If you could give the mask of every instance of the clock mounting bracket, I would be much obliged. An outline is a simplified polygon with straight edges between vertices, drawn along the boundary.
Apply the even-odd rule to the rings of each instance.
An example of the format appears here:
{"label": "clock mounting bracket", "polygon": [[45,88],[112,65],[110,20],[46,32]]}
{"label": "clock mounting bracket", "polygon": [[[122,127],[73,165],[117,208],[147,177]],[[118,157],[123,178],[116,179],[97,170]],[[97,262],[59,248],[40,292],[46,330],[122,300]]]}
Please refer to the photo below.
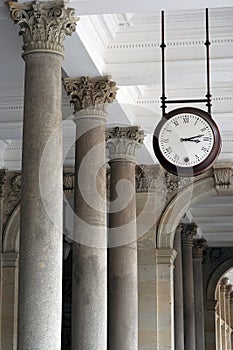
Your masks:
{"label": "clock mounting bracket", "polygon": [[166,116],[166,112],[167,104],[175,104],[206,103],[207,109],[211,118],[211,98],[212,96],[210,92],[210,47],[211,43],[209,39],[209,18],[208,9],[207,7],[205,12],[206,16],[206,40],[204,44],[206,47],[206,72],[207,92],[204,99],[167,99],[165,89],[165,50],[166,46],[165,41],[165,36],[164,15],[164,11],[161,11],[161,32],[162,40],[160,45],[162,54],[162,90],[161,101],[162,117]]}

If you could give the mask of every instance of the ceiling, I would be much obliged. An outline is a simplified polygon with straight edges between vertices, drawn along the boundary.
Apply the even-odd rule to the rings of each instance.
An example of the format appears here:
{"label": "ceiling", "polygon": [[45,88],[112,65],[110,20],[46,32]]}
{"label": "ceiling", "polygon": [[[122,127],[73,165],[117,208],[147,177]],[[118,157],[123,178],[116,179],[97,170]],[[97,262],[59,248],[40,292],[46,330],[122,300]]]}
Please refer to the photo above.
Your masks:
{"label": "ceiling", "polygon": [[[109,106],[108,124],[139,124],[146,132],[145,144],[138,154],[138,162],[152,164],[157,162],[152,151],[151,142],[153,131],[161,116],[160,100],[161,92],[161,52],[160,15],[161,9],[165,9],[166,73],[166,94],[171,99],[194,98],[204,98],[206,93],[206,53],[204,44],[205,38],[205,11],[202,1],[179,0],[175,2],[171,0],[158,1],[150,0],[145,1],[125,0],[110,1],[106,0],[81,0],[70,2],[70,7],[74,7],[80,19],[75,33],[65,41],[66,56],[62,66],[64,76],[75,77],[86,75],[96,76],[110,74],[119,88],[116,102]],[[0,0],[0,45],[1,49],[0,80],[0,167],[17,170],[21,167],[21,149],[23,106],[24,63],[21,57],[22,38],[18,36],[18,27],[13,25],[4,1]],[[218,161],[233,162],[233,9],[231,0],[213,1],[205,1],[205,6],[209,7],[211,71],[212,114],[220,129],[223,145]],[[199,226],[201,233],[211,245],[233,245],[233,197],[210,197],[191,208],[189,214]],[[72,119],[72,108],[66,95],[63,90],[63,126],[65,165],[74,165],[74,147],[70,148],[75,136],[75,129]]]}

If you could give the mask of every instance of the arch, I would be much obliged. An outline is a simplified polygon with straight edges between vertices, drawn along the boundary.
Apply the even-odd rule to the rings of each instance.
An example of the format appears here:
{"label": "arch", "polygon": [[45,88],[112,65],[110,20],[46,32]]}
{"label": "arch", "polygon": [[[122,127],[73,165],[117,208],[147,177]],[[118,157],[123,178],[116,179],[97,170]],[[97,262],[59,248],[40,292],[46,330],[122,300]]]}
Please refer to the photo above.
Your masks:
{"label": "arch", "polygon": [[20,202],[13,211],[8,220],[3,236],[3,252],[19,252],[19,241],[20,221]]}
{"label": "arch", "polygon": [[179,192],[171,201],[167,206],[165,210],[160,219],[157,229],[157,248],[161,248],[172,249],[173,245],[174,237],[176,228],[180,222],[183,216],[189,208],[197,202],[206,197],[219,194],[214,187],[215,183],[213,177],[208,177],[197,181],[189,185]]}
{"label": "arch", "polygon": [[219,265],[212,274],[208,282],[206,291],[207,295],[207,299],[214,300],[216,299],[215,291],[216,293],[216,287],[218,283],[221,278],[229,269],[233,267],[233,257],[231,257],[226,260]]}

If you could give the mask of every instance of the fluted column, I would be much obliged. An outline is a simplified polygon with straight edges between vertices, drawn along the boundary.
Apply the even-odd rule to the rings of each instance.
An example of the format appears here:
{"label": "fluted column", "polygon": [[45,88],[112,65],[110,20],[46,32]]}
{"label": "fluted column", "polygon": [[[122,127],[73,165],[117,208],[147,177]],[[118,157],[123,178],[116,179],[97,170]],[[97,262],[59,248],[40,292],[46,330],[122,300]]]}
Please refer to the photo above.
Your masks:
{"label": "fluted column", "polygon": [[195,341],[195,317],[194,294],[193,267],[192,251],[193,245],[193,237],[196,233],[197,225],[190,223],[192,224],[182,224],[181,237],[182,241],[182,254],[183,276],[183,285],[184,307],[184,350],[196,350]]}
{"label": "fluted column", "polygon": [[227,350],[227,338],[226,319],[226,287],[229,282],[229,278],[225,277],[221,279],[220,284],[220,296],[221,310],[222,336],[222,349]]}
{"label": "fluted column", "polygon": [[231,322],[230,305],[230,296],[233,289],[233,288],[232,284],[228,284],[226,287],[226,292],[225,296],[226,300],[226,324],[227,328],[226,330],[226,334],[227,340],[226,338],[227,345],[227,349],[230,350],[232,349],[231,344]]}
{"label": "fluted column", "polygon": [[195,314],[195,330],[196,350],[203,350],[205,346],[205,342],[204,337],[205,334],[204,329],[204,307],[203,284],[203,275],[202,270],[203,252],[206,247],[206,239],[194,239],[193,254],[193,266],[194,288],[194,292]]}
{"label": "fluted column", "polygon": [[107,350],[107,235],[106,212],[106,154],[105,150],[106,106],[114,100],[116,92],[115,84],[107,76],[98,78],[83,77],[75,79],[65,79],[65,89],[71,97],[75,112],[76,136],[75,177],[74,211],[75,211],[74,226],[73,261],[72,311],[72,350]]}
{"label": "fluted column", "polygon": [[65,35],[71,35],[75,28],[76,19],[72,9],[67,8],[64,2],[51,1],[47,2],[35,2],[19,3],[11,1],[8,3],[13,21],[21,26],[20,33],[23,37],[23,56],[25,63],[24,113],[23,130],[22,179],[21,207],[19,281],[19,330],[18,349],[29,350],[60,350],[61,342],[61,313],[62,291],[62,203],[63,199],[62,180],[63,161],[62,156],[62,135],[60,126],[62,121],[61,108],[61,65],[64,53],[63,43]]}
{"label": "fluted column", "polygon": [[137,127],[117,127],[106,130],[106,142],[109,155],[109,164],[111,169],[110,182],[109,226],[108,273],[108,350],[138,350],[138,285],[137,262],[137,242],[136,219],[135,182],[135,177],[136,149],[142,144],[144,137],[144,133]]}
{"label": "fluted column", "polygon": [[183,298],[183,276],[182,257],[181,242],[181,238],[182,224],[179,224],[176,230],[174,243],[174,247],[177,253],[177,255],[174,264],[174,310],[175,342],[175,350],[184,350],[184,321]]}

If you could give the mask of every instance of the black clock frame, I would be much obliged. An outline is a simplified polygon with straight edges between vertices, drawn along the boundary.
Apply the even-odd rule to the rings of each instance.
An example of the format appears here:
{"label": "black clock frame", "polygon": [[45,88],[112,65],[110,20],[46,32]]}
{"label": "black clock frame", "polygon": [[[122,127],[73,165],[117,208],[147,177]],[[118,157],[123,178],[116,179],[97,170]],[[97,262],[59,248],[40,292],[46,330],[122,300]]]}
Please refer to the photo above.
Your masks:
{"label": "black clock frame", "polygon": [[[218,156],[220,152],[221,148],[221,138],[220,133],[218,127],[214,121],[209,113],[200,109],[193,107],[182,107],[173,110],[163,116],[155,129],[153,137],[153,146],[154,152],[158,160],[165,169],[175,175],[180,176],[185,176],[190,177],[199,175],[204,172],[208,170],[212,165]],[[214,138],[214,142],[213,147],[209,155],[201,163],[191,167],[183,167],[177,166],[169,162],[163,155],[160,149],[159,142],[159,136],[161,129],[166,122],[172,117],[183,113],[187,113],[196,115],[205,120],[210,126],[213,132]]]}

